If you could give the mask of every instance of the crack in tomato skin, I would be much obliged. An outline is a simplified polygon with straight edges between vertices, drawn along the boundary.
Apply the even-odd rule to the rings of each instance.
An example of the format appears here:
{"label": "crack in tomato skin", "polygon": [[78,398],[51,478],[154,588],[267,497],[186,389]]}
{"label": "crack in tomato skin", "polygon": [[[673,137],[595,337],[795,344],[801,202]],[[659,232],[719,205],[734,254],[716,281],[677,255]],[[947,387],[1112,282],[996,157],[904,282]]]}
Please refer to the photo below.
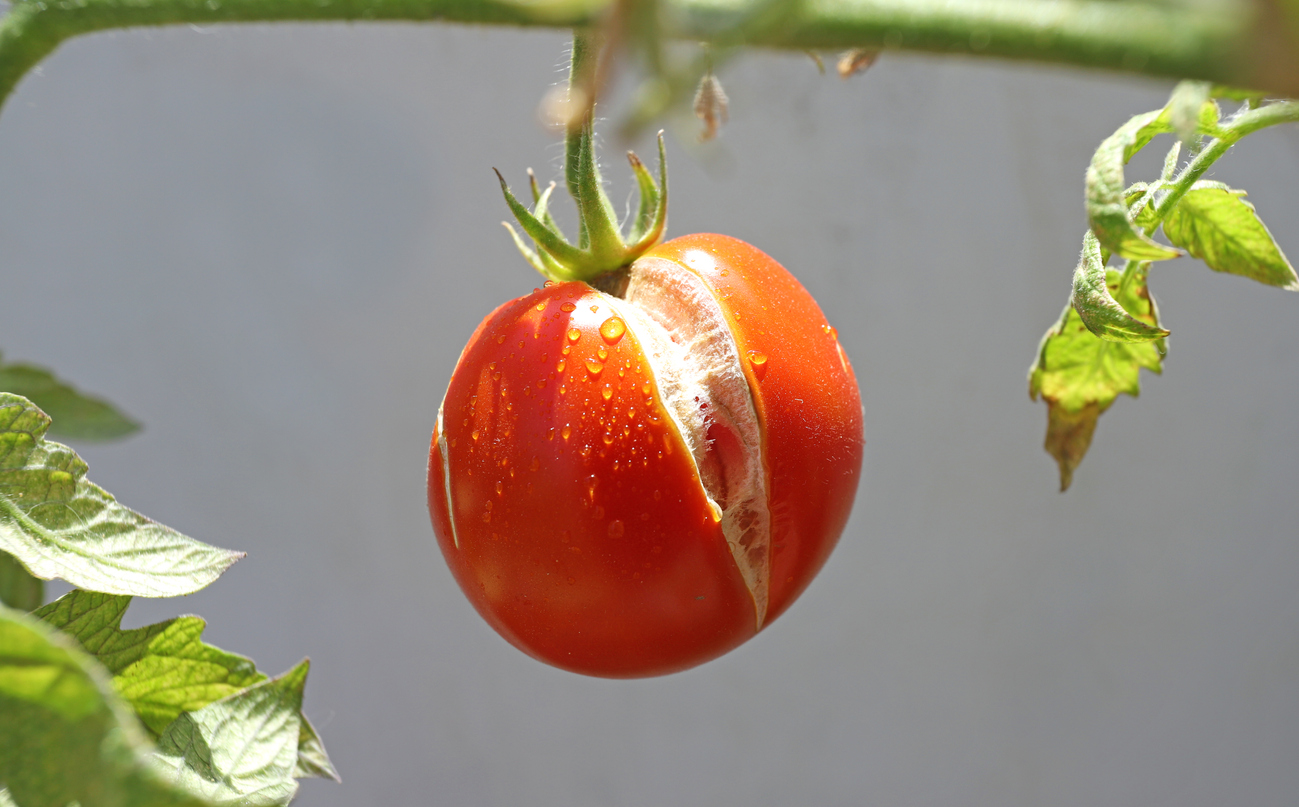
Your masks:
{"label": "crack in tomato skin", "polygon": [[[777,263],[749,246],[697,235],[661,245],[649,254],[700,277],[720,302],[738,351],[735,377],[748,386],[760,422],[764,490],[761,555],[751,562],[771,565],[771,609],[765,621],[723,532],[721,513],[699,478],[702,464],[725,485],[746,455],[724,420],[684,424],[663,395],[681,395],[678,381],[663,376],[663,355],[630,305],[581,283],[555,283],[499,307],[480,325],[464,350],[441,408],[430,450],[428,493],[433,526],[453,574],[478,612],[508,641],[539,660],[576,672],[613,678],[659,675],[693,667],[731,650],[785,610],[823,563],[847,518],[861,462],[861,409],[852,371],[810,296]],[[781,295],[778,304],[804,319],[791,339],[783,322],[761,320],[752,291],[725,280],[732,275],[757,277]],[[820,361],[819,350],[834,358],[813,377],[787,366],[797,350]],[[805,430],[809,418],[822,418],[813,435],[771,435],[772,428]],[[720,247],[743,260],[728,265]],[[741,520],[746,529],[757,523],[751,513]],[[748,308],[727,309],[737,299]],[[725,505],[728,490],[715,495]]]}

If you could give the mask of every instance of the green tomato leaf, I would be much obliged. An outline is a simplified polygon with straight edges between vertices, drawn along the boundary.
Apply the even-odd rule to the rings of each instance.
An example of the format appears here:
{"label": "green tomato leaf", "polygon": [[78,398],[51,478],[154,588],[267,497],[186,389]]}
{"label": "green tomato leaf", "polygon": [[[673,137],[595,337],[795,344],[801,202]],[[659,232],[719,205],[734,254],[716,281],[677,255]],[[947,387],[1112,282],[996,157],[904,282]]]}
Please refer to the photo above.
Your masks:
{"label": "green tomato leaf", "polygon": [[297,766],[301,724],[300,711],[309,664],[306,660],[282,676],[259,684],[193,712],[184,713],[164,731],[159,741],[153,767],[181,788],[197,793],[218,804],[261,805],[287,805],[298,788],[293,774]]}
{"label": "green tomato leaf", "polygon": [[[1048,426],[1044,449],[1056,459],[1059,468],[1062,492],[1070,486],[1073,474],[1089,447],[1097,420],[1121,393],[1138,396],[1140,367],[1160,374],[1163,342],[1121,342],[1102,340],[1088,329],[1073,304],[1066,307],[1059,320],[1044,336],[1039,348],[1037,361],[1029,370],[1029,392],[1032,399],[1042,398],[1048,406]],[[1142,266],[1123,294],[1118,293],[1120,272],[1109,269],[1107,280],[1111,294],[1135,317],[1154,327],[1159,328],[1158,310],[1146,287],[1146,266]]]}
{"label": "green tomato leaf", "polygon": [[44,579],[62,578],[79,587],[109,593],[164,598],[191,593],[208,585],[243,554],[216,548],[194,540],[122,506],[109,494],[84,478],[87,466],[69,447],[43,439],[51,419],[23,397],[0,392],[0,550],[15,556],[31,574]]}
{"label": "green tomato leaf", "polygon": [[0,784],[8,787],[7,799],[24,807],[67,807],[72,801],[87,805],[130,805],[134,807],[205,807],[205,802],[162,780],[150,769],[148,741],[125,705],[116,696],[104,670],[69,641],[38,620],[0,606]]}
{"label": "green tomato leaf", "polygon": [[48,369],[26,364],[5,364],[0,358],[0,390],[25,397],[48,414],[54,421],[50,427],[50,436],[91,441],[111,440],[129,435],[139,430],[140,425],[103,400],[84,394],[57,378]]}
{"label": "green tomato leaf", "polygon": [[1136,116],[1121,127],[1098,147],[1087,170],[1085,183],[1088,215],[1091,227],[1103,247],[1110,252],[1132,260],[1162,260],[1177,257],[1180,253],[1176,250],[1159,244],[1134,227],[1129,217],[1124,190],[1124,166],[1132,156],[1157,135],[1171,131],[1170,112],[1166,109]]}
{"label": "green tomato leaf", "polygon": [[75,590],[36,611],[32,614],[73,637],[113,675],[113,682],[119,695],[131,706],[149,731],[157,736],[184,711],[192,711],[266,679],[249,659],[207,645],[200,640],[206,623],[198,617],[184,616],[133,630],[121,630],[120,623],[132,597],[127,596]]}
{"label": "green tomato leaf", "polygon": [[1170,240],[1204,262],[1213,270],[1247,277],[1259,282],[1291,290],[1299,290],[1299,280],[1294,269],[1256,213],[1253,205],[1243,199],[1244,191],[1231,189],[1219,183],[1197,182],[1166,216],[1163,224],[1164,232]]}
{"label": "green tomato leaf", "polygon": [[1112,296],[1107,280],[1107,272],[1101,261],[1100,245],[1095,235],[1090,231],[1085,235],[1082,254],[1073,279],[1072,304],[1088,329],[1097,336],[1110,341],[1125,342],[1149,342],[1159,340],[1168,335],[1168,331],[1153,324],[1134,317]]}
{"label": "green tomato leaf", "polygon": [[317,732],[305,715],[300,715],[301,720],[297,760],[292,776],[296,778],[327,778],[341,783],[341,778],[334,767]]}
{"label": "green tomato leaf", "polygon": [[[157,737],[185,711],[194,711],[267,679],[248,658],[225,651],[200,641],[206,625],[199,617],[184,616],[133,630],[122,630],[120,624],[131,597],[75,590],[32,614],[73,638],[112,674],[116,692],[131,706],[148,731]],[[302,715],[297,778],[316,776],[339,779],[321,740]]]}

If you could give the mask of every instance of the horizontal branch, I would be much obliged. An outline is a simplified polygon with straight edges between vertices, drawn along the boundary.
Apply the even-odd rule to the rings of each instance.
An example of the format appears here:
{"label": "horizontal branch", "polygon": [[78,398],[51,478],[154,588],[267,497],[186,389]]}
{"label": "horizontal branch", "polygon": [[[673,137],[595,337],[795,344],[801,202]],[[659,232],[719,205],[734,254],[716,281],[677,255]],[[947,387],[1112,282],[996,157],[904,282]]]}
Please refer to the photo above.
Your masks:
{"label": "horizontal branch", "polygon": [[[1299,94],[1299,47],[1289,40],[1286,25],[1264,25],[1273,0],[1158,5],[1130,0],[658,0],[664,8],[664,36],[723,44],[816,50],[854,47],[964,54],[1080,66],[1257,87],[1286,94]],[[0,104],[22,76],[68,38],[95,31],[145,26],[255,22],[363,21],[434,21],[571,28],[597,23],[603,9],[577,0],[46,0],[19,0],[0,22]]]}

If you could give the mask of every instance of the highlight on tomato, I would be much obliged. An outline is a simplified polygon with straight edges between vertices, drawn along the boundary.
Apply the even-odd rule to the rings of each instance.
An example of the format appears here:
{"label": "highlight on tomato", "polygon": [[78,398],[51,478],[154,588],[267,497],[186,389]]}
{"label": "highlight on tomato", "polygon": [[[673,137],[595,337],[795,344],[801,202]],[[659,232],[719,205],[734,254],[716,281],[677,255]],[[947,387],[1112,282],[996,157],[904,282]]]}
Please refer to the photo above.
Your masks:
{"label": "highlight on tomato", "polygon": [[[809,293],[777,261],[738,239],[705,233],[658,243],[666,210],[666,174],[656,184],[633,156],[643,202],[628,243],[595,244],[600,212],[578,206],[591,240],[577,258],[545,242],[558,234],[533,181],[534,211],[527,211],[505,190],[507,201],[540,250],[520,249],[550,279],[543,288],[501,306],[482,322],[463,351],[440,409],[430,449],[428,495],[433,525],[449,568],[477,611],[504,639],[541,661],[578,673],[615,678],[654,676],[687,669],[722,655],[757,634],[786,610],[824,564],[846,523],[858,483],[862,452],[862,410],[855,377],[836,335]],[[580,263],[602,248],[624,267],[599,274]]]}

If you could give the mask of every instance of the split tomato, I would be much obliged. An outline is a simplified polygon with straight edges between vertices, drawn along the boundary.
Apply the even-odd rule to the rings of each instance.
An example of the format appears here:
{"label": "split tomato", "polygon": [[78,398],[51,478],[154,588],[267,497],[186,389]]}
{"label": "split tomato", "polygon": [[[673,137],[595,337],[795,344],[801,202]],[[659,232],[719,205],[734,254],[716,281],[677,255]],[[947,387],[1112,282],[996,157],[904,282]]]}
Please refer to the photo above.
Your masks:
{"label": "split tomato", "polygon": [[845,525],[857,486],[862,453],[862,410],[853,372],[833,330],[808,292],[777,262],[748,244],[717,234],[680,237],[655,247],[597,289],[582,282],[553,283],[498,308],[476,330],[459,360],[438,416],[430,453],[428,491],[433,526],[452,572],[478,612],[507,640],[535,658],[568,670],[605,677],[651,676],[682,670],[715,658],[750,638],[785,611],[821,568]]}

